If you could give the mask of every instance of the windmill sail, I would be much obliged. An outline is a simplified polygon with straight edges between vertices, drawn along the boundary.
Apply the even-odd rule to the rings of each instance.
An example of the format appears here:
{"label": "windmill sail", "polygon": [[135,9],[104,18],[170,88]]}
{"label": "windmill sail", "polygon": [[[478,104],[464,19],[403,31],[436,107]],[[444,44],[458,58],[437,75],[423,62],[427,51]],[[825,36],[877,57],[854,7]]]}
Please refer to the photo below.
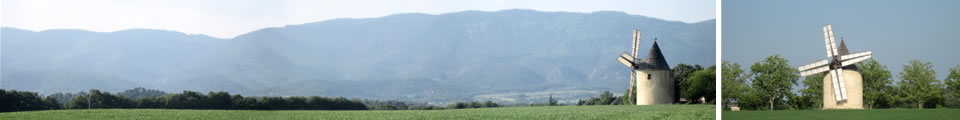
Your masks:
{"label": "windmill sail", "polygon": [[872,55],[872,52],[870,51],[864,51],[866,52],[861,52],[852,54],[844,55],[840,56],[840,60],[847,60],[855,58],[857,58],[865,56]]}
{"label": "windmill sail", "polygon": [[632,46],[633,46],[631,50],[632,50],[632,56],[638,56],[639,46],[640,39],[642,34],[637,30],[635,28],[633,31],[633,37]]}
{"label": "windmill sail", "polygon": [[822,60],[805,65],[799,67],[798,70],[803,71],[809,70],[809,69],[821,66],[825,66],[829,64],[829,61],[827,59],[823,59],[825,60]]}
{"label": "windmill sail", "polygon": [[864,60],[868,59],[872,57],[872,55],[868,55],[860,57],[857,58],[844,61],[842,61],[842,66],[846,66],[854,64]]}
{"label": "windmill sail", "polygon": [[836,82],[840,83],[839,86],[839,90],[840,100],[847,100],[846,89],[845,85],[846,87],[845,81],[843,75],[843,70],[842,68],[840,69],[836,69],[837,73],[836,72],[838,78],[837,79],[838,81]]}
{"label": "windmill sail", "polygon": [[627,61],[630,61],[632,64],[635,58],[632,56],[626,53],[624,53],[619,56]]}
{"label": "windmill sail", "polygon": [[[623,53],[617,60],[621,63],[630,68],[631,68],[630,79],[630,86],[628,89],[628,93],[633,93],[634,91],[635,81],[637,77],[636,74],[637,63],[639,62],[637,56],[638,56],[639,44],[640,39],[641,35],[639,31],[633,28],[632,33],[632,43],[631,52],[632,54]],[[632,97],[634,96],[629,96]]]}
{"label": "windmill sail", "polygon": [[813,74],[829,71],[829,62],[827,59],[823,59],[825,60],[822,60],[805,65],[798,67],[798,69],[801,73],[801,76],[807,76]]}
{"label": "windmill sail", "polygon": [[838,79],[839,78],[836,70],[831,70],[833,71],[830,71],[832,76],[831,77],[833,92],[834,97],[836,101],[841,101],[843,100],[840,93],[841,93],[839,85],[840,86],[841,86]]}
{"label": "windmill sail", "polygon": [[830,70],[829,67],[830,66],[823,66],[819,67],[805,71],[803,71],[801,72],[801,76],[806,76],[819,73],[825,72]]}
{"label": "windmill sail", "polygon": [[838,54],[834,37],[832,29],[832,25],[829,24],[824,27],[824,34],[826,46],[825,46],[827,50],[827,55],[828,57],[832,57]]}
{"label": "windmill sail", "polygon": [[618,57],[618,62],[622,63],[623,64],[627,67],[633,69],[634,67],[634,65],[635,63],[622,57],[620,57],[619,59]]}

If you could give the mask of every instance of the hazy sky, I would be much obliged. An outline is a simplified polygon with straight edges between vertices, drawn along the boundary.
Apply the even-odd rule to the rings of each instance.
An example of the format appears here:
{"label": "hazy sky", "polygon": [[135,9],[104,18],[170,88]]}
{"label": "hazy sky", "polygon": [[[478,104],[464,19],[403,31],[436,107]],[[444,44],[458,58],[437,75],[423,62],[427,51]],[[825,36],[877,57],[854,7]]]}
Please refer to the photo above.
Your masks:
{"label": "hazy sky", "polygon": [[749,66],[771,55],[779,54],[789,60],[790,64],[794,67],[827,58],[822,27],[826,24],[832,24],[837,41],[843,36],[851,53],[868,50],[873,50],[873,58],[890,69],[895,80],[899,82],[899,73],[910,60],[918,60],[932,63],[938,80],[943,80],[948,73],[948,69],[960,64],[960,7],[960,0],[938,0],[934,1],[915,0],[878,1],[870,0],[860,1],[810,0],[788,1],[769,1],[765,0],[745,1],[725,0],[722,4],[722,60],[740,63],[743,69],[749,70]]}
{"label": "hazy sky", "polygon": [[469,10],[493,11],[518,8],[546,11],[586,12],[601,11],[621,11],[636,15],[644,15],[669,20],[688,22],[697,22],[715,18],[715,0],[2,0],[2,26],[32,30],[36,31],[50,29],[83,29],[101,32],[107,32],[135,28],[143,28],[173,30],[193,34],[205,34],[220,38],[231,38],[241,34],[263,28],[322,21],[337,18],[367,18],[385,16],[390,14],[415,12],[433,14],[438,14]]}

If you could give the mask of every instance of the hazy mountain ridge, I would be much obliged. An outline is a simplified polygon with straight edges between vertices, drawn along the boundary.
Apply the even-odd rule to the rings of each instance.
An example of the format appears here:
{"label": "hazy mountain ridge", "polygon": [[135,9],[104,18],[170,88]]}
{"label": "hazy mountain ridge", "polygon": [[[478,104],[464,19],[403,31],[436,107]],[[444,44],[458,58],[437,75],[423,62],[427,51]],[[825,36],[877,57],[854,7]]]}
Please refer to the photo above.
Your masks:
{"label": "hazy mountain ridge", "polygon": [[[257,30],[228,40],[157,30],[130,30],[105,33],[58,30],[33,32],[9,28],[2,28],[3,88],[36,91],[43,93],[82,90],[92,88],[115,91],[141,86],[169,91],[191,90],[208,91],[223,90],[246,95],[311,95],[428,101],[474,100],[507,93],[532,93],[516,100],[503,102],[529,102],[525,98],[535,98],[545,91],[575,91],[576,95],[555,94],[566,99],[580,99],[589,95],[580,95],[587,91],[609,90],[618,93],[626,89],[629,70],[616,62],[615,57],[630,48],[630,30],[635,28],[644,32],[640,56],[644,57],[655,36],[671,66],[681,63],[710,65],[714,63],[715,20],[710,20],[691,24],[669,21],[617,12],[572,13],[525,10],[506,10],[494,12],[468,11],[436,15],[420,14],[398,14],[377,18],[341,19]],[[80,84],[70,84],[67,79],[82,78],[77,76],[90,76]],[[68,34],[56,31],[73,31]]]}

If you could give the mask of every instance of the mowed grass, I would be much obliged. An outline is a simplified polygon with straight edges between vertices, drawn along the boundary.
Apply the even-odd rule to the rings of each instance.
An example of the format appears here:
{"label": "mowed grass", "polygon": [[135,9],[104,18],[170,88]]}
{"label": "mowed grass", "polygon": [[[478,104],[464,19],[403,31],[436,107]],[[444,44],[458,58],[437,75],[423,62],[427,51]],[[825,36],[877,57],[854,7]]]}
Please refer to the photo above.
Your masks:
{"label": "mowed grass", "polygon": [[165,109],[104,109],[82,110],[55,110],[0,113],[0,119],[9,120],[62,119],[79,120],[88,119],[105,120],[114,119],[126,119],[149,120],[154,119],[163,120],[186,119],[227,120],[247,120],[254,119],[261,120],[284,119],[431,119],[512,119],[523,120],[538,119],[561,120],[606,119],[622,119],[639,120],[646,119],[711,120],[715,118],[714,105],[655,105],[645,106],[617,105],[615,106],[553,106],[531,107],[513,107],[443,110],[408,110],[386,111],[330,111],[308,110],[278,110],[274,111],[254,110],[187,110]]}
{"label": "mowed grass", "polygon": [[729,120],[879,120],[877,119],[884,120],[960,120],[960,109],[875,109],[871,110],[800,110],[794,111],[790,110],[784,111],[738,111],[734,112],[730,111],[721,111],[722,119]]}

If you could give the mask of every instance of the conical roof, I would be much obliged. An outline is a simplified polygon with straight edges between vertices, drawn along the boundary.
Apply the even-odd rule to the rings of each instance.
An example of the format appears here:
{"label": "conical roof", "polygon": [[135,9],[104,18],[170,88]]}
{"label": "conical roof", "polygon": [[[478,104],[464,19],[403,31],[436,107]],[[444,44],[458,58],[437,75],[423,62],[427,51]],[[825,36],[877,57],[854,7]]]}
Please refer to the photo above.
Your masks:
{"label": "conical roof", "polygon": [[[841,42],[838,48],[838,56],[847,55],[849,54],[849,51],[845,44],[844,40],[841,40]],[[844,69],[850,69],[852,70],[859,71],[858,67],[854,64],[852,64],[847,66],[841,67]]]}
{"label": "conical roof", "polygon": [[646,57],[637,63],[637,69],[640,70],[670,70],[669,64],[666,61],[656,41],[654,41],[653,45],[647,57]]}
{"label": "conical roof", "polygon": [[841,40],[841,42],[838,48],[839,55],[845,55],[849,54],[849,51],[845,44],[844,40]]}

